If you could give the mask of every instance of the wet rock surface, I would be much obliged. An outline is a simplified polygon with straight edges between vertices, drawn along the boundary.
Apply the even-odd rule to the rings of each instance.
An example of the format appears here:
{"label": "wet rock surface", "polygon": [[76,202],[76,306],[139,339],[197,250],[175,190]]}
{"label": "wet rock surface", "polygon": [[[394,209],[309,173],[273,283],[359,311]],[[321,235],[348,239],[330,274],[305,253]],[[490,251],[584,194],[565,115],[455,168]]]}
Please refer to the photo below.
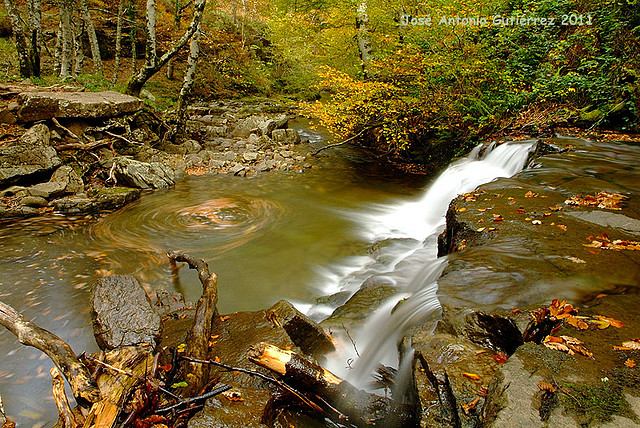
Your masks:
{"label": "wet rock surface", "polygon": [[154,311],[149,298],[144,290],[133,276],[127,275],[111,275],[97,281],[92,290],[91,297],[91,310],[94,327],[94,335],[99,346],[103,349],[112,349],[123,346],[143,344],[149,344],[154,348],[161,333],[161,324],[159,315]]}

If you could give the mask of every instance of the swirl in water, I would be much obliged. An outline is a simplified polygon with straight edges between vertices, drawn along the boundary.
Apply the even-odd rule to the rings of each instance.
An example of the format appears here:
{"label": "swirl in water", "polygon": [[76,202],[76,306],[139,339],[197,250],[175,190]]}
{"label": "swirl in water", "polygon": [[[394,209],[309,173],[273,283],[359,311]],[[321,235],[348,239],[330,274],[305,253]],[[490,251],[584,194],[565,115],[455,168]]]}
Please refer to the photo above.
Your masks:
{"label": "swirl in water", "polygon": [[[284,207],[277,202],[267,199],[237,196],[210,199],[193,205],[184,206],[185,201],[176,197],[160,197],[154,201],[144,200],[102,219],[91,229],[90,234],[95,247],[103,251],[107,248],[113,269],[128,265],[139,272],[156,265],[167,265],[167,260],[164,254],[167,249],[191,252],[205,258],[210,258],[250,242],[280,224],[285,213]],[[135,252],[135,263],[131,263],[131,251]]]}

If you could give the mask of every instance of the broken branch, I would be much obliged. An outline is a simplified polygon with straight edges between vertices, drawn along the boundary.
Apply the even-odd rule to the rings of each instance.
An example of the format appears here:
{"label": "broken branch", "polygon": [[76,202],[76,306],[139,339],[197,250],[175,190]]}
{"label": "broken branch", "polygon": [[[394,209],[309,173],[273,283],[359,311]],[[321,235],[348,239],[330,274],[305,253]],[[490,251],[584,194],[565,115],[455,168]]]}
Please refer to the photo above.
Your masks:
{"label": "broken branch", "polygon": [[90,402],[97,402],[100,398],[100,391],[85,365],[81,363],[76,355],[68,344],[52,333],[34,324],[28,319],[17,312],[10,306],[0,301],[0,323],[16,336],[21,343],[38,349],[45,353],[51,359],[68,381],[76,398],[82,400]]}
{"label": "broken branch", "polygon": [[214,396],[233,388],[229,385],[224,384],[207,393],[181,401],[173,405],[156,410],[156,413],[162,413],[170,411],[182,406],[189,405],[196,401],[203,400],[207,399]]}
{"label": "broken branch", "polygon": [[52,378],[52,391],[54,398],[60,417],[64,423],[64,428],[75,428],[81,426],[81,425],[76,419],[70,407],[64,387],[64,380],[59,370],[55,367],[50,369],[50,373]]}

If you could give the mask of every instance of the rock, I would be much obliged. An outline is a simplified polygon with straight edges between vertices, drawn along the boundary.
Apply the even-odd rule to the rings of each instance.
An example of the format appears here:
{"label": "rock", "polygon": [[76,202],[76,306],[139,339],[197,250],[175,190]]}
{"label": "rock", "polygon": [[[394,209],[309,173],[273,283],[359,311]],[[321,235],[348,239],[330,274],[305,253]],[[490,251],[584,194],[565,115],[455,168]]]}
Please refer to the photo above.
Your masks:
{"label": "rock", "polygon": [[50,119],[54,117],[59,118],[76,117],[89,118],[112,117],[134,112],[141,108],[142,103],[138,98],[112,91],[105,92],[26,92],[19,95],[18,100],[19,106],[15,112],[17,120],[21,122],[29,122]]}
{"label": "rock", "polygon": [[156,293],[156,300],[154,304],[155,310],[162,319],[171,314],[179,311],[190,310],[194,308],[193,302],[185,301],[184,296],[180,293],[175,291],[159,290]]}
{"label": "rock", "polygon": [[252,152],[245,152],[243,155],[243,160],[247,162],[252,162],[258,159],[258,153]]}
{"label": "rock", "polygon": [[233,401],[221,396],[215,396],[206,401],[205,407],[188,421],[187,428],[265,428],[268,426],[261,422],[268,408],[271,397],[270,391],[263,389],[249,388],[242,386],[236,386],[224,394],[234,393],[238,395],[242,400]]}
{"label": "rock", "polygon": [[271,137],[275,143],[282,144],[296,144],[301,142],[300,136],[296,130],[291,128],[285,129],[277,129],[273,131]]}
{"label": "rock", "polygon": [[213,157],[217,160],[226,161],[234,161],[236,160],[238,155],[235,152],[231,151],[226,151],[228,152],[219,153],[215,153]]}
{"label": "rock", "polygon": [[84,184],[81,177],[74,171],[72,167],[65,165],[63,165],[55,171],[53,175],[50,180],[52,182],[59,182],[65,184],[64,193],[80,193],[84,192]]}
{"label": "rock", "polygon": [[146,293],[135,278],[129,275],[112,275],[98,280],[91,291],[91,309],[95,338],[101,349],[113,349],[120,346],[136,345],[146,343],[155,346],[161,335],[161,323],[159,315],[155,312]]}
{"label": "rock", "polygon": [[19,141],[7,144],[0,147],[0,186],[12,184],[24,179],[32,178],[34,176],[43,175],[52,171],[63,163],[58,156],[56,151],[53,147],[49,146],[50,134],[48,127],[43,124],[37,124],[32,127],[21,137]]}
{"label": "rock", "polygon": [[246,168],[242,164],[238,163],[235,163],[230,167],[229,167],[228,171],[230,174],[237,175]]}
{"label": "rock", "polygon": [[325,333],[320,325],[299,311],[289,302],[285,300],[280,300],[266,311],[269,317],[282,326],[294,343],[306,354],[312,355],[316,357],[335,350],[333,343]]}
{"label": "rock", "polygon": [[40,208],[45,207],[49,205],[48,201],[45,198],[37,196],[27,196],[21,199],[21,204],[27,206],[36,208]]}
{"label": "rock", "polygon": [[202,147],[197,141],[193,140],[188,140],[181,144],[181,146],[185,148],[186,155],[187,154],[194,154],[200,152],[202,149]]}
{"label": "rock", "polygon": [[295,155],[295,152],[286,150],[284,150],[279,153],[283,158],[289,159]]}
{"label": "rock", "polygon": [[156,101],[156,98],[151,92],[146,89],[142,89],[140,92],[140,98],[145,99],[147,99],[151,101]]}
{"label": "rock", "polygon": [[[259,371],[263,373],[270,373],[267,369],[261,368],[250,362],[247,358],[249,347],[264,341],[285,349],[299,350],[282,326],[277,324],[269,318],[266,310],[251,312],[237,312],[224,317],[224,321],[219,318],[214,319],[211,335],[218,336],[210,351],[210,355],[224,358],[224,362],[232,366],[245,368]],[[211,377],[219,376],[222,383],[231,383],[254,388],[262,388],[270,385],[259,378],[242,373],[235,374],[225,370],[211,367]]]}
{"label": "rock", "polygon": [[204,161],[203,160],[198,154],[189,154],[184,157],[187,166],[190,167],[200,164]]}
{"label": "rock", "polygon": [[260,122],[252,117],[247,117],[237,123],[232,132],[231,135],[233,137],[245,138],[255,132],[259,132]]}
{"label": "rock", "polygon": [[35,216],[40,214],[40,210],[37,208],[27,206],[11,207],[0,204],[0,218],[4,219],[15,218],[21,218]]}
{"label": "rock", "polygon": [[99,210],[93,200],[85,196],[70,196],[51,201],[51,205],[53,206],[55,211],[58,211],[64,213],[76,213],[93,212]]}
{"label": "rock", "polygon": [[2,191],[0,191],[0,197],[9,197],[17,195],[20,192],[27,193],[27,188],[22,186],[12,186]]}
{"label": "rock", "polygon": [[61,196],[65,193],[66,184],[61,182],[54,181],[52,182],[40,183],[33,186],[27,189],[31,196],[41,197],[47,199],[53,198]]}
{"label": "rock", "polygon": [[114,174],[118,181],[137,188],[146,189],[157,189],[169,187],[175,185],[174,177],[176,173],[170,168],[158,162],[148,163],[141,162],[129,159],[117,159]]}
{"label": "rock", "polygon": [[140,197],[140,189],[121,187],[114,187],[112,188],[100,188],[93,196],[93,204],[97,210],[114,210],[126,205]]}

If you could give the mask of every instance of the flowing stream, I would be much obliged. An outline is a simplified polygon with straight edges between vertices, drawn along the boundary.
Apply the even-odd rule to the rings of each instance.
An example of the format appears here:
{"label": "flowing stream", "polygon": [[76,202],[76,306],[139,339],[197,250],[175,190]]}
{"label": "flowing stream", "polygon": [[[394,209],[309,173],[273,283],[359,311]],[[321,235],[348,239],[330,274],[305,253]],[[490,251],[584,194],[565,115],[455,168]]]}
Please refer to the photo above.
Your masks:
{"label": "flowing stream", "polygon": [[[437,258],[437,237],[444,227],[444,216],[451,199],[497,177],[509,177],[522,169],[534,142],[526,141],[475,150],[467,157],[451,164],[440,176],[426,183],[424,178],[403,177],[363,155],[346,148],[319,158],[314,168],[301,173],[269,173],[246,179],[224,175],[186,177],[173,189],[157,191],[114,213],[80,218],[50,217],[0,225],[0,297],[37,323],[64,338],[77,351],[96,351],[88,308],[89,287],[99,277],[111,273],[133,273],[150,293],[159,288],[172,289],[170,268],[164,253],[167,249],[185,251],[206,260],[219,277],[220,313],[264,308],[285,297],[318,321],[328,317],[341,301],[323,296],[341,296],[342,302],[369,281],[391,285],[397,293],[371,312],[362,326],[341,339],[338,351],[328,359],[329,369],[361,386],[366,386],[378,363],[398,367],[396,342],[408,328],[439,315],[437,280],[446,265],[446,258]],[[8,414],[22,426],[52,426],[57,417],[49,376],[50,360],[38,351],[21,345],[4,329],[0,331],[0,390]],[[189,300],[196,300],[202,290],[195,274],[184,268],[180,273],[184,293]],[[314,145],[325,144],[326,135],[301,129]],[[569,177],[573,172],[569,163],[558,172]]]}

